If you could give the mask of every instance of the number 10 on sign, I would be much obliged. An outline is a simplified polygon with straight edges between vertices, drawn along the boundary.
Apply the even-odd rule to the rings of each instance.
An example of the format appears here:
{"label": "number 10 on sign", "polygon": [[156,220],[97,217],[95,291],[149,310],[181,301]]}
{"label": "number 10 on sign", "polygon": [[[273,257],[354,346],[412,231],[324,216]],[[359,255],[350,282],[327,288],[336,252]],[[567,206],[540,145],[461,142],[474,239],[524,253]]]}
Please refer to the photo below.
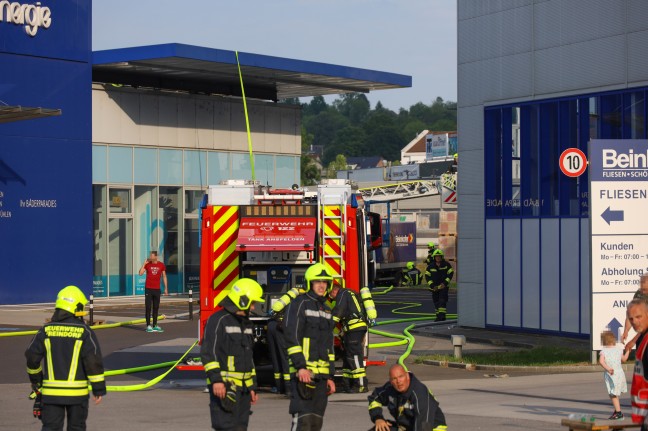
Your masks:
{"label": "number 10 on sign", "polygon": [[574,148],[569,148],[562,152],[559,161],[560,170],[567,176],[572,177],[577,177],[583,174],[587,167],[587,160],[585,154],[580,149]]}

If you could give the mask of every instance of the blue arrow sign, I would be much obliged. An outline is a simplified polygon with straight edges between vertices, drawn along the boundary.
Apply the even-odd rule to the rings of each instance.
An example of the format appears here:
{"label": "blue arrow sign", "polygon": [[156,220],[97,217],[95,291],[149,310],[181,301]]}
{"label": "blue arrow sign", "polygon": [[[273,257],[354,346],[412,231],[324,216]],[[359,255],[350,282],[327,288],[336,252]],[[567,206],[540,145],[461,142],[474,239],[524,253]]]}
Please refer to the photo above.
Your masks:
{"label": "blue arrow sign", "polygon": [[616,318],[613,318],[608,324],[607,326],[609,329],[614,335],[618,342],[618,333],[619,329],[623,326]]}
{"label": "blue arrow sign", "polygon": [[624,211],[622,210],[610,210],[609,206],[601,215],[601,216],[607,223],[609,226],[611,221],[624,221]]}

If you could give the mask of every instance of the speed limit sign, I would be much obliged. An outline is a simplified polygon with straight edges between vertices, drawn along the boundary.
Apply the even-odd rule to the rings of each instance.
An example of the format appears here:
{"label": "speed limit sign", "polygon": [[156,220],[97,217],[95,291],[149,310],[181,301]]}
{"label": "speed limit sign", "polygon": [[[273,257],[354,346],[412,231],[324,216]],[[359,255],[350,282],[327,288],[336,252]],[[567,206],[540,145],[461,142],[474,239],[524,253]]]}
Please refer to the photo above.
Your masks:
{"label": "speed limit sign", "polygon": [[577,177],[583,174],[587,167],[587,161],[586,156],[579,148],[569,148],[562,152],[559,161],[560,170],[567,176],[572,177]]}

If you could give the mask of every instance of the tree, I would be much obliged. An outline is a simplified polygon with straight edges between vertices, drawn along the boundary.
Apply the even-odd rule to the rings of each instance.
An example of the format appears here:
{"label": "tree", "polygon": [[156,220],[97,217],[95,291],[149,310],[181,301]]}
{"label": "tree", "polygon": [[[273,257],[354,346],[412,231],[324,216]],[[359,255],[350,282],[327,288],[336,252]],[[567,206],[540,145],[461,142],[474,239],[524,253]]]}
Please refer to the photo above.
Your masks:
{"label": "tree", "polygon": [[337,132],[342,129],[350,125],[349,121],[336,110],[327,110],[321,112],[315,116],[305,119],[304,124],[308,132],[314,136],[313,145],[321,145],[325,147],[332,142]]}
{"label": "tree", "polygon": [[347,170],[348,166],[346,158],[343,154],[338,154],[335,158],[335,160],[330,163],[327,168],[327,178],[336,178],[336,172],[342,170]]}
{"label": "tree", "polygon": [[303,104],[303,113],[304,117],[315,116],[329,109],[329,107],[325,100],[323,96],[316,96],[307,104]]}
{"label": "tree", "polygon": [[361,127],[349,126],[338,131],[335,136],[332,142],[326,146],[323,157],[324,165],[334,160],[337,154],[343,153],[349,156],[361,156],[367,153],[367,137],[365,132]]}
{"label": "tree", "polygon": [[302,136],[302,152],[300,160],[300,174],[301,185],[306,186],[318,184],[321,178],[320,170],[314,161],[308,154],[310,148],[314,138],[312,134],[307,133],[306,129],[302,126],[301,132]]}
{"label": "tree", "polygon": [[333,102],[333,106],[354,125],[360,125],[366,118],[370,111],[370,103],[365,94],[359,93],[348,93],[342,95],[336,100]]}

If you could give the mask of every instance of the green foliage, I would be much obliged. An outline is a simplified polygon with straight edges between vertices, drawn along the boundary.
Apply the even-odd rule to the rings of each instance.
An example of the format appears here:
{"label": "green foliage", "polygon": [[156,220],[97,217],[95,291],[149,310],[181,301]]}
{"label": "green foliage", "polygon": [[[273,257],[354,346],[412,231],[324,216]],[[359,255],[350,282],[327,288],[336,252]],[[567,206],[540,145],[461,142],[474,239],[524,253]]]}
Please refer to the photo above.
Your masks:
{"label": "green foliage", "polygon": [[580,365],[588,365],[590,358],[590,354],[589,350],[581,349],[572,349],[563,347],[549,346],[542,346],[529,349],[525,349],[513,351],[505,351],[490,353],[466,355],[460,360],[449,355],[435,355],[421,356],[417,358],[417,362],[421,362],[426,359],[439,360],[484,365],[534,366]]}
{"label": "green foliage", "polygon": [[301,132],[302,138],[302,153],[300,161],[301,183],[304,186],[317,185],[321,178],[320,170],[312,158],[307,154],[310,148],[314,139],[312,134],[307,133],[306,129],[302,126]]}
{"label": "green foliage", "polygon": [[327,168],[327,178],[336,178],[337,171],[347,169],[347,164],[346,157],[342,154],[338,154],[332,162],[330,162]]}
{"label": "green foliage", "polygon": [[[313,97],[310,102],[302,105],[302,123],[307,135],[312,136],[311,144],[324,147],[322,164],[328,167],[341,154],[349,157],[362,156],[380,156],[388,160],[400,160],[400,150],[424,130],[439,131],[456,131],[456,102],[445,102],[440,96],[430,104],[419,102],[408,109],[402,108],[397,113],[384,107],[379,101],[372,110],[366,95],[359,93],[349,93],[340,96],[329,105],[322,96]],[[293,98],[285,101],[285,103],[294,103]]]}

